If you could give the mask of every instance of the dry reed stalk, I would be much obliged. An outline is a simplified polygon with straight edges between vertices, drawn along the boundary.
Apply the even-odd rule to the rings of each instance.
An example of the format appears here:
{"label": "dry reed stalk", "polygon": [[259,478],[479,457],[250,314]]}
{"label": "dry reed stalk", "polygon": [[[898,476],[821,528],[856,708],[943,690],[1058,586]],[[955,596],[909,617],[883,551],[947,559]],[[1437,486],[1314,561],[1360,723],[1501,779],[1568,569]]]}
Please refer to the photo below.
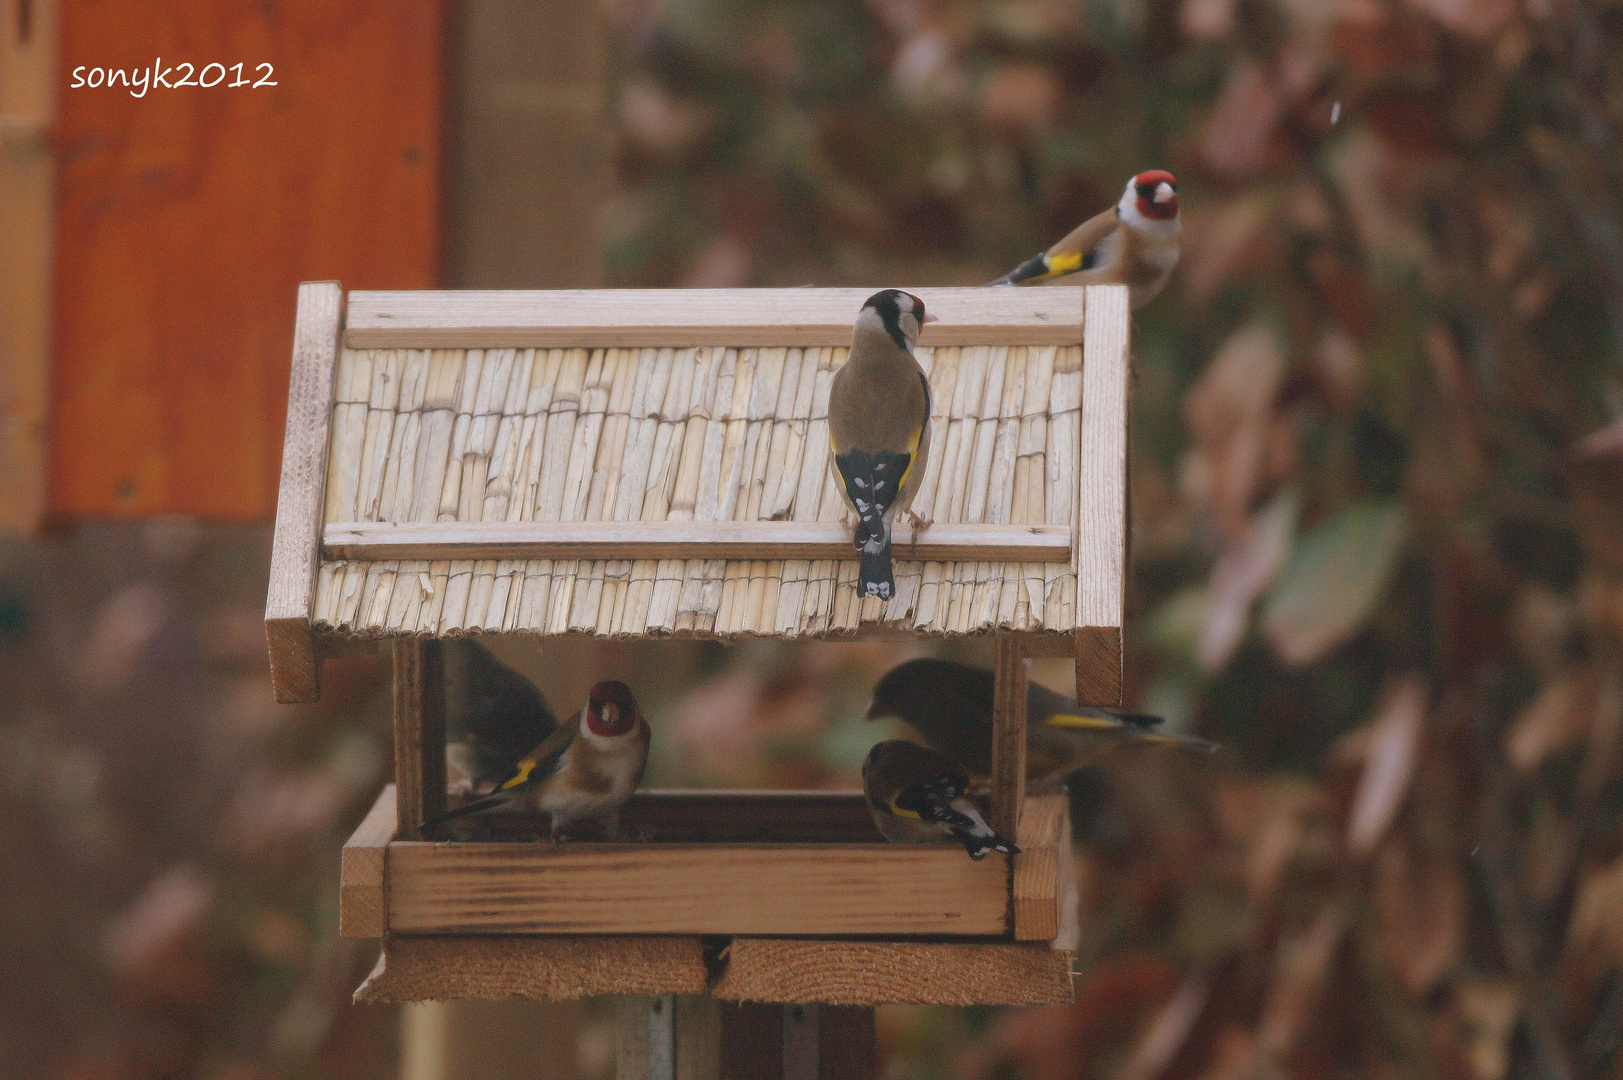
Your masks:
{"label": "dry reed stalk", "polygon": [[930,446],[919,488],[911,508],[924,520],[934,520],[935,502],[950,433],[950,422],[961,349],[954,347],[931,349],[930,388],[931,409],[930,424]]}
{"label": "dry reed stalk", "polygon": [[467,447],[472,415],[472,406],[484,365],[484,350],[469,350],[465,353],[463,374],[452,410],[453,419],[446,461],[435,511],[437,521],[455,520],[460,508],[463,462]]}
{"label": "dry reed stalk", "polygon": [[929,519],[939,521],[958,521],[962,512],[962,472],[967,469],[973,429],[971,398],[979,398],[984,375],[985,349],[971,347],[960,350],[952,399],[940,430],[932,430],[932,458],[937,454],[935,447],[939,445],[940,462],[936,480],[928,498]]}
{"label": "dry reed stalk", "polygon": [[428,564],[423,560],[404,560],[398,563],[388,609],[382,625],[391,630],[416,630],[415,609],[411,601],[415,595],[420,606],[421,587],[420,580],[425,575]]}
{"label": "dry reed stalk", "polygon": [[341,352],[334,378],[334,400],[325,505],[325,521],[354,521],[360,452],[364,439],[372,363],[371,353],[345,349]]}
{"label": "dry reed stalk", "polygon": [[533,418],[526,416],[525,408],[534,362],[534,349],[516,350],[505,393],[496,418],[496,428],[484,492],[481,520],[492,521],[517,519],[513,497],[521,482],[519,472],[525,452],[523,433],[527,420],[533,425]]}
{"label": "dry reed stalk", "polygon": [[931,561],[923,564],[918,597],[915,608],[915,625],[922,629],[937,629],[942,612],[941,593],[944,564],[938,561]]}
{"label": "dry reed stalk", "polygon": [[[786,349],[776,399],[770,415],[771,433],[768,467],[763,477],[759,519],[781,520],[787,516],[787,506],[781,511],[776,507],[784,489],[786,473],[792,476],[791,483],[798,479],[798,458],[804,431],[795,429],[797,414],[794,409],[808,350],[800,348]],[[815,350],[813,350],[813,371],[807,382],[815,383]]]}
{"label": "dry reed stalk", "polygon": [[[577,413],[580,382],[588,358],[584,349],[536,349],[525,379],[515,381],[515,392],[521,397],[523,417],[513,469],[514,489],[507,508],[507,519],[517,521],[535,520],[545,490],[543,474],[555,455],[566,462]],[[501,622],[504,629],[525,628],[545,629],[552,568],[552,560],[517,560],[507,569],[512,577]],[[560,388],[568,383],[573,387],[568,404],[559,401]]]}
{"label": "dry reed stalk", "polygon": [[[644,349],[610,349],[604,365],[605,417],[599,441],[583,520],[612,520],[631,424],[630,412],[634,401],[638,372],[644,362]],[[597,631],[605,587],[606,562],[602,560],[575,560],[572,569],[559,566],[558,573],[567,573],[572,580],[572,595],[568,625],[571,630]]]}
{"label": "dry reed stalk", "polygon": [[990,350],[981,402],[976,412],[973,448],[966,477],[963,516],[955,520],[981,522],[986,520],[993,452],[1002,404],[1003,388],[1007,367],[1009,347],[1003,346]]}
{"label": "dry reed stalk", "polygon": [[342,578],[342,564],[324,560],[318,564],[316,593],[317,599],[312,618],[316,624],[332,625],[336,622],[337,601],[338,595],[335,585],[335,578]]}
{"label": "dry reed stalk", "polygon": [[393,429],[377,519],[381,521],[404,521],[409,517],[412,490],[415,483],[414,469],[421,429],[423,403],[427,380],[429,351],[420,349],[407,351],[402,373],[397,419]]}
{"label": "dry reed stalk", "polygon": [[355,627],[355,620],[360,601],[365,578],[365,565],[348,561],[344,566],[344,571],[340,588],[339,607],[334,621],[340,628],[351,629]]}
{"label": "dry reed stalk", "polygon": [[414,480],[408,521],[436,521],[455,424],[455,406],[464,372],[464,356],[461,350],[435,349],[430,354],[424,397],[418,453],[413,469]]}
{"label": "dry reed stalk", "polygon": [[360,611],[363,625],[368,627],[382,625],[387,617],[397,576],[396,562],[374,564],[369,572],[367,584]]}
{"label": "dry reed stalk", "polygon": [[374,357],[364,440],[360,456],[355,521],[376,521],[382,494],[389,452],[392,443],[400,396],[403,356],[398,350],[385,350]]}

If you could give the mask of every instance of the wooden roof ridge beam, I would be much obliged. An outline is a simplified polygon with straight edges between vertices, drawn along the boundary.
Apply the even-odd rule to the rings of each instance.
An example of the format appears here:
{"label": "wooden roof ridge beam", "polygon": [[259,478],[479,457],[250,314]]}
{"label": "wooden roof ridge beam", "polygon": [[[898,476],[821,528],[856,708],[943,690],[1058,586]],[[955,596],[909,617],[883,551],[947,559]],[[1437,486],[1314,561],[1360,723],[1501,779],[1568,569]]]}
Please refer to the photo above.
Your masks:
{"label": "wooden roof ridge beam", "polygon": [[[658,346],[849,346],[855,317],[873,288],[761,288],[757,289],[587,290],[352,291],[345,343],[349,348],[503,348],[580,346],[628,348]],[[1056,286],[1040,289],[910,288],[939,319],[923,331],[920,346],[987,345],[1077,345],[1081,338],[1081,287]]]}
{"label": "wooden roof ridge beam", "polygon": [[[848,530],[837,522],[753,521],[527,522],[348,523],[326,525],[321,541],[327,559],[371,560],[522,559],[857,559]],[[894,554],[900,560],[1062,563],[1072,559],[1072,529],[1056,525],[934,523],[914,538],[905,526],[896,531]]]}

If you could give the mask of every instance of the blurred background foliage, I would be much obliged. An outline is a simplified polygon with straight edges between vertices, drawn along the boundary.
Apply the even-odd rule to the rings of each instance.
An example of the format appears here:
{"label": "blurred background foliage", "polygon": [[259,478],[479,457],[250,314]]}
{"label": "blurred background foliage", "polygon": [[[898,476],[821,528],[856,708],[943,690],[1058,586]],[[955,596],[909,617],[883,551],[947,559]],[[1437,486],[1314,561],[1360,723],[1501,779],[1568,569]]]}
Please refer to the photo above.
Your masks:
{"label": "blurred background foliage", "polygon": [[810,4],[760,0],[620,0],[612,10],[623,42],[616,107],[621,182],[607,233],[610,279],[621,285],[976,284],[990,279],[1113,202],[1133,172],[1161,166],[1177,174],[1185,221],[1182,265],[1169,290],[1134,316],[1132,702],[1230,747],[1218,769],[1160,754],[1123,755],[1078,780],[1075,803],[1088,914],[1074,1008],[984,1015],[892,1009],[884,1021],[891,1077],[1617,1076],[1623,1011],[1623,795],[1618,769],[1623,730],[1623,435],[1622,6],[1583,0],[861,0]]}
{"label": "blurred background foliage", "polygon": [[[1119,754],[1076,778],[1073,799],[1085,920],[1073,1007],[1027,1010],[881,1009],[882,1074],[891,1078],[1623,1078],[1623,223],[1623,4],[1589,0],[611,0],[618,180],[603,227],[611,285],[979,285],[1113,202],[1134,171],[1165,166],[1180,178],[1184,260],[1168,291],[1134,315],[1130,703],[1228,746],[1216,764],[1157,749]],[[261,627],[267,533],[160,520],[135,529],[83,526],[58,543],[0,545],[0,924],[0,1076],[103,1079],[393,1076],[394,1015],[346,1003],[373,956],[336,938],[336,849],[389,771],[387,664],[365,656],[331,662],[322,705],[295,710],[270,703]],[[647,701],[657,732],[651,783],[784,787],[851,786],[866,745],[891,732],[858,720],[870,685],[908,646],[534,645],[503,640],[497,650],[570,710],[593,677],[620,675]],[[613,1051],[601,1011],[577,1016],[582,1074],[603,1075]],[[1037,677],[1063,688],[1070,672],[1045,664]],[[967,642],[952,654],[985,662],[985,643]]]}

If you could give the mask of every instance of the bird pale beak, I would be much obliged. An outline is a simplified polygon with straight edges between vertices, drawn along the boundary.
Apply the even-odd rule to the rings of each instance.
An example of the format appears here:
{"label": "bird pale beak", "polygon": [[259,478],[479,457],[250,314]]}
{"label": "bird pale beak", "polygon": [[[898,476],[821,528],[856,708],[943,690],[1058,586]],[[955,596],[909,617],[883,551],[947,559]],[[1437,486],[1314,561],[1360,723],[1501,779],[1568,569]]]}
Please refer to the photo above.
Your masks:
{"label": "bird pale beak", "polygon": [[924,316],[922,322],[925,324],[931,323],[939,321],[939,317],[933,314],[927,312]]}
{"label": "bird pale beak", "polygon": [[1175,197],[1175,192],[1171,185],[1164,181],[1158,184],[1153,200],[1157,204],[1163,204]]}

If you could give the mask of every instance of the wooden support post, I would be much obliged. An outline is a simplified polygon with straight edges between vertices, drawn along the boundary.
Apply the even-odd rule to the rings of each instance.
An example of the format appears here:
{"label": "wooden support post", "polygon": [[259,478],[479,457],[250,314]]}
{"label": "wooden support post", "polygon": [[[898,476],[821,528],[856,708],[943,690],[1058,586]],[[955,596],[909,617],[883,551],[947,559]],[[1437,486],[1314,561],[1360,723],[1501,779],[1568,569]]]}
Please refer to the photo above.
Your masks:
{"label": "wooden support post", "polygon": [[705,995],[664,995],[652,997],[621,997],[616,1004],[616,1080],[717,1080],[722,1039],[719,1003]]}
{"label": "wooden support post", "polygon": [[752,1002],[729,1003],[724,1001],[720,1006],[720,1047],[718,1080],[775,1080],[783,1076],[782,1006]]}
{"label": "wooden support post", "polygon": [[873,1080],[875,1065],[874,1011],[871,1006],[783,1005],[749,1002],[723,1002],[705,995],[624,998],[616,1006],[616,1080]]}
{"label": "wooden support post", "polygon": [[815,1003],[782,1006],[782,1034],[783,1080],[819,1080],[821,1055],[819,1042],[821,1006]]}
{"label": "wooden support post", "polygon": [[1018,833],[1020,809],[1024,799],[1026,755],[1027,669],[1017,639],[1009,635],[997,635],[993,721],[991,826],[1002,836],[1013,839]]}
{"label": "wooden support post", "polygon": [[395,758],[398,836],[402,839],[421,839],[421,825],[444,811],[446,790],[444,665],[442,643],[434,639],[409,638],[394,643]]}
{"label": "wooden support post", "polygon": [[819,1005],[819,1080],[872,1080],[876,1074],[875,1012],[873,1006],[847,1006]]}

